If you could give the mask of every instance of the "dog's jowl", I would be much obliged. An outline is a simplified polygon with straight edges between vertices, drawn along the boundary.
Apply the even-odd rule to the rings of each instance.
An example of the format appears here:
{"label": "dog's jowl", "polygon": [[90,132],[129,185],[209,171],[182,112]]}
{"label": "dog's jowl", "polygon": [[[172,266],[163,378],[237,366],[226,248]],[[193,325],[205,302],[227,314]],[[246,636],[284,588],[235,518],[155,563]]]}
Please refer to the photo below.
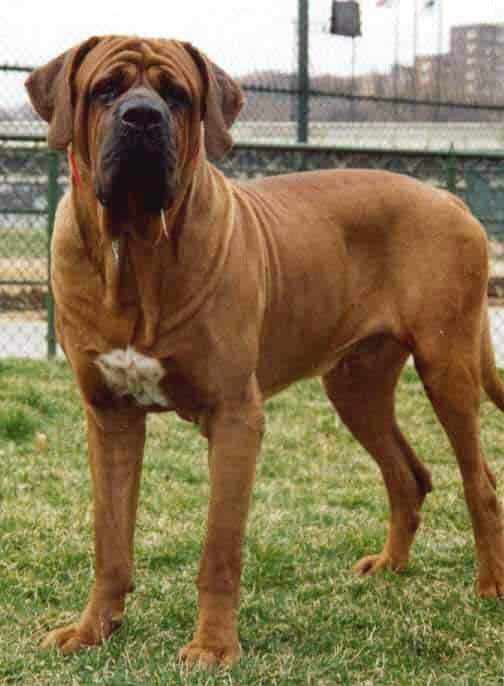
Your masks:
{"label": "dog's jowl", "polygon": [[126,595],[133,590],[134,533],[147,412],[172,410],[199,425],[208,440],[210,485],[207,529],[198,577],[198,615],[193,638],[179,653],[190,664],[234,663],[239,659],[238,616],[242,549],[251,494],[264,427],[263,401],[299,379],[321,375],[329,399],[344,423],[380,465],[392,510],[384,550],[357,561],[355,572],[366,575],[385,569],[405,570],[425,496],[431,489],[431,477],[397,426],[392,398],[402,368],[410,354],[455,452],[471,517],[479,564],[478,589],[484,597],[504,595],[504,544],[501,513],[494,478],[480,444],[478,414],[481,385],[499,408],[504,409],[504,392],[496,370],[487,316],[487,244],[485,232],[460,199],[408,178],[377,171],[325,171],[278,176],[242,184],[231,183],[211,164],[231,146],[230,129],[244,101],[237,83],[192,45],[176,41],[107,36],[90,38],[32,73],[26,85],[35,109],[48,123],[48,145],[70,154],[73,182],[58,209],[52,248],[52,282],[55,296],[58,337],[79,384],[88,424],[89,457],[94,490],[95,581],[79,621],[50,633],[44,642],[67,653],[104,641],[122,621]]}

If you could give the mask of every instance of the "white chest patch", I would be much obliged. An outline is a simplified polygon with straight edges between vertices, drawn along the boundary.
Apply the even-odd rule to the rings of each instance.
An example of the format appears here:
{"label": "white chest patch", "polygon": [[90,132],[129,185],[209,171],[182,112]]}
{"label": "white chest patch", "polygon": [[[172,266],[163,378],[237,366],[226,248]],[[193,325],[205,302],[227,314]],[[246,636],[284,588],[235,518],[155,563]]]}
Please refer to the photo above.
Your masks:
{"label": "white chest patch", "polygon": [[132,395],[140,405],[148,405],[155,404],[172,409],[173,405],[160,388],[159,384],[165,373],[161,363],[156,359],[143,355],[129,347],[125,349],[115,349],[108,353],[100,355],[96,358],[95,362],[101,371],[109,388],[119,396]]}

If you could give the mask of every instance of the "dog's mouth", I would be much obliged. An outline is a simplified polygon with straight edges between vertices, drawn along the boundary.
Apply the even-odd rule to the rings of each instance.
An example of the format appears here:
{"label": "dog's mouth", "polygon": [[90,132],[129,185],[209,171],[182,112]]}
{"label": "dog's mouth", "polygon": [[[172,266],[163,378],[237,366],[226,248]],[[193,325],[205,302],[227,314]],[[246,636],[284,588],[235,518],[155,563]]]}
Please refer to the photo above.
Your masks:
{"label": "dog's mouth", "polygon": [[100,204],[118,215],[130,214],[133,208],[136,214],[156,215],[171,205],[175,196],[176,188],[176,144],[172,121],[168,109],[161,100],[142,94],[129,96],[116,107],[112,117],[112,125],[105,137],[101,149],[95,179],[95,192]]}

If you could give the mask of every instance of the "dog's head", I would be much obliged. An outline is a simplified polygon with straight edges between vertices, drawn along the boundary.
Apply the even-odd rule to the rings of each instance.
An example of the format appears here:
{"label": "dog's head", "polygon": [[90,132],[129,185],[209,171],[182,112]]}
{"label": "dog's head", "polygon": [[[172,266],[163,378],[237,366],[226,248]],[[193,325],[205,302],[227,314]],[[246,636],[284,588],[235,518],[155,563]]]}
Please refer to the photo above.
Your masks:
{"label": "dog's head", "polygon": [[102,205],[120,213],[131,200],[151,215],[171,206],[178,190],[192,172],[201,144],[201,122],[204,122],[206,154],[213,160],[222,157],[232,144],[229,130],[243,104],[240,88],[226,73],[190,44],[171,40],[156,40],[112,36],[91,38],[32,72],[25,84],[34,108],[49,124],[48,143],[52,149],[65,150],[71,144],[80,161],[88,167],[96,197]]}

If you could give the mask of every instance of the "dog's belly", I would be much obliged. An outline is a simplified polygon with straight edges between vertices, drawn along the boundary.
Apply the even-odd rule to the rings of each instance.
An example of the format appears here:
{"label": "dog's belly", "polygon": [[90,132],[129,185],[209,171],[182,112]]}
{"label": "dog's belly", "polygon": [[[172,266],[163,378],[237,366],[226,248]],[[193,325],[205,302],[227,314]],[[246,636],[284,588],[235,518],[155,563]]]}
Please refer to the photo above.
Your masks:
{"label": "dog's belly", "polygon": [[119,396],[132,396],[138,404],[143,406],[158,405],[167,409],[173,409],[173,404],[159,384],[166,373],[159,360],[141,354],[129,346],[125,349],[116,349],[98,356],[95,362],[102,373],[105,381],[110,390]]}

